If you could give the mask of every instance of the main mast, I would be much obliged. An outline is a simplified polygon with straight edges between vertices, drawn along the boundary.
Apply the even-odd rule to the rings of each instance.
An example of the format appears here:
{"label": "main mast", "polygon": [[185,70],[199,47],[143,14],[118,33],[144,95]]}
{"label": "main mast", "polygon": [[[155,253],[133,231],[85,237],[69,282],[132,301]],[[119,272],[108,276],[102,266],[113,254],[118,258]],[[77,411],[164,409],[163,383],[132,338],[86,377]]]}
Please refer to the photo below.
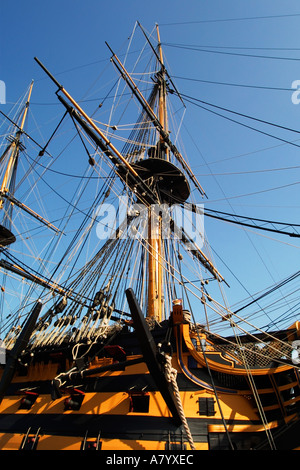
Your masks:
{"label": "main mast", "polygon": [[[184,203],[190,195],[189,181],[185,175],[185,171],[202,195],[205,194],[186,162],[171,140],[169,135],[166,100],[167,88],[166,78],[173,83],[164,65],[159,31],[157,26],[158,50],[154,48],[146,35],[147,40],[156,58],[157,62],[154,87],[148,100],[144,96],[121,62],[107,43],[112,55],[111,60],[114,65],[142,107],[141,119],[147,121],[152,126],[147,127],[147,141],[150,145],[147,154],[143,153],[147,147],[144,141],[145,134],[139,135],[136,142],[140,145],[133,144],[142,151],[138,153],[129,153],[127,147],[122,154],[68,92],[36,57],[35,59],[57,87],[56,95],[72,117],[97,146],[121,180],[135,195],[138,202],[146,206],[148,213],[148,237],[143,244],[145,248],[147,257],[147,278],[146,287],[140,295],[144,294],[147,307],[147,316],[159,322],[164,319],[164,265],[165,259],[164,248],[164,238],[165,234],[162,225],[163,217],[160,213],[161,204],[170,205]],[[211,269],[213,276],[217,276],[199,248],[195,246],[192,253],[202,264]],[[170,230],[177,233],[177,226],[171,217],[170,221]],[[194,246],[192,240],[184,235],[182,241]],[[170,161],[171,155],[180,164],[179,168]],[[153,142],[151,132],[155,131],[155,138]],[[156,99],[157,111],[154,105]],[[131,157],[136,154],[136,158]]]}
{"label": "main mast", "polygon": [[[148,247],[149,251],[148,276],[148,305],[147,316],[154,319],[159,322],[162,320],[164,311],[163,269],[163,255],[162,232],[162,218],[158,211],[152,211],[150,206],[148,210]],[[162,127],[162,131],[167,133],[167,128],[166,87],[164,65],[158,25],[156,25],[158,44],[158,51],[161,68],[159,76],[159,101],[158,116]],[[165,147],[162,135],[160,132],[159,141],[160,148],[159,157],[168,160],[168,155],[167,151],[161,151]]]}

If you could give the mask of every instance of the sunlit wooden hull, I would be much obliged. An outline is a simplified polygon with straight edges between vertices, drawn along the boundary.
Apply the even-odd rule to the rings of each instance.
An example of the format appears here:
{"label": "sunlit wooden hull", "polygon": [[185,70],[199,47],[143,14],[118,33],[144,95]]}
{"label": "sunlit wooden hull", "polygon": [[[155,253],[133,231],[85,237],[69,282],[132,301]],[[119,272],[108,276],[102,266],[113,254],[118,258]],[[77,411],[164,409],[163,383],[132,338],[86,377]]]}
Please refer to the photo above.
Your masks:
{"label": "sunlit wooden hull", "polygon": [[[73,365],[61,351],[39,354],[30,366],[19,369],[9,387],[0,407],[0,449],[5,450],[31,449],[46,450],[169,450],[191,450],[191,443],[188,439],[183,425],[177,422],[172,415],[158,384],[154,380],[142,355],[138,354],[139,342],[135,332],[128,332],[120,335],[117,342],[102,352],[89,366],[89,370],[117,366],[117,354],[125,350],[127,366],[116,370],[105,370],[74,381],[61,388],[61,396],[53,400],[52,380],[64,371],[71,369]],[[208,369],[203,363],[204,357],[194,346],[189,324],[173,316],[171,343],[173,351],[172,358],[172,368],[177,374],[176,378],[180,400],[192,437],[194,450],[271,448],[266,433],[266,424],[262,420],[245,369],[240,368],[238,373],[226,371],[226,361],[216,360],[214,365],[211,357]],[[279,449],[296,449],[299,445],[297,429],[299,425],[298,415],[300,395],[299,377],[289,365],[271,369],[252,369],[252,373],[267,421],[268,429],[272,434]],[[169,330],[169,321],[151,331],[156,344],[161,344]]]}

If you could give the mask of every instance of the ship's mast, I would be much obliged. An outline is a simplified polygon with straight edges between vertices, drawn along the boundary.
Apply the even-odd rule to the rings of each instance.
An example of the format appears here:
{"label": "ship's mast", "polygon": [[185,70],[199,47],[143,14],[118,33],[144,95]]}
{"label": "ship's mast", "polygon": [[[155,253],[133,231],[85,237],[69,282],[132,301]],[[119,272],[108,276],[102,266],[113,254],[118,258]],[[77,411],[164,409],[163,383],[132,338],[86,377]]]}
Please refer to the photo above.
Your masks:
{"label": "ship's mast", "polygon": [[[21,143],[20,140],[25,123],[28,111],[31,96],[33,85],[33,80],[30,85],[27,99],[23,113],[21,117],[21,121],[19,126],[19,130],[16,133],[15,137],[11,143],[6,151],[10,152],[6,168],[1,185],[0,194],[3,195],[10,192],[9,186],[17,163]],[[0,201],[0,209],[3,209],[4,201],[3,197]]]}
{"label": "ship's mast", "polygon": [[[159,32],[157,26],[158,52],[154,48],[143,30],[149,44],[153,51],[159,66],[155,77],[156,81],[157,100],[158,110],[154,111],[153,106],[143,95],[134,81],[111,48],[107,45],[112,53],[111,61],[135,96],[142,107],[146,118],[151,122],[156,133],[156,145],[148,151],[148,156],[135,161],[128,160],[127,155],[122,155],[96,124],[39,60],[34,58],[58,88],[56,93],[58,98],[70,114],[99,148],[103,154],[113,166],[115,172],[129,189],[134,192],[139,202],[145,205],[148,211],[148,238],[145,242],[148,260],[146,297],[147,309],[147,316],[159,322],[164,319],[164,239],[164,234],[162,224],[162,215],[158,209],[159,204],[165,204],[184,203],[190,195],[189,183],[184,173],[184,170],[194,183],[202,196],[205,194],[185,160],[171,141],[169,135],[166,100],[167,88],[166,78],[172,83],[164,64]],[[203,264],[216,276],[215,272],[199,248],[195,246],[193,254]],[[171,153],[179,163],[183,171],[170,161]],[[170,219],[170,229],[176,231],[176,223]],[[190,239],[183,236],[183,242],[192,243]],[[66,100],[61,95],[65,96]]]}
{"label": "ship's mast", "polygon": [[[1,162],[7,160],[0,188],[0,210],[4,210],[5,201],[9,201],[11,207],[14,205],[20,208],[54,231],[59,232],[59,229],[57,228],[47,220],[20,201],[14,197],[14,184],[19,158],[20,151],[24,149],[21,140],[27,116],[34,82],[32,81],[29,87],[27,98],[24,108],[19,118],[20,124],[14,123],[18,129],[15,134],[9,138],[10,143],[0,158]],[[0,223],[0,248],[15,242],[16,239],[10,230],[11,221],[11,217],[5,214],[2,221],[2,226]],[[9,228],[5,226],[9,224]]]}
{"label": "ship's mast", "polygon": [[[156,25],[158,41],[158,48],[160,61],[162,65],[161,74],[162,79],[160,84],[159,91],[159,118],[162,125],[163,130],[168,133],[167,124],[167,118],[166,95],[166,89],[165,74],[163,58],[162,49],[160,39],[160,35],[158,25]],[[161,143],[163,143],[163,139],[161,133],[160,135],[160,139]]]}
{"label": "ship's mast", "polygon": [[[7,161],[2,180],[0,190],[0,210],[4,210],[4,205],[6,200],[11,197],[13,190],[20,149],[22,148],[21,139],[28,111],[29,104],[33,86],[33,82],[31,82],[25,107],[20,118],[20,125],[18,125],[18,130],[14,136],[10,137],[10,143],[2,155],[0,161]],[[11,222],[11,216],[8,211],[2,219],[2,224],[0,224],[0,249],[13,243],[17,240],[14,235],[10,230]],[[9,203],[13,203],[11,199]]]}
{"label": "ship's mast", "polygon": [[[150,206],[148,210],[148,247],[149,251],[148,276],[148,308],[147,313],[148,317],[153,318],[159,322],[163,319],[164,309],[163,271],[163,260],[162,225],[162,218],[157,210],[153,211]],[[163,132],[167,132],[166,88],[162,49],[161,47],[159,29],[157,24],[158,51],[160,62],[162,65],[160,73],[158,117],[162,127]],[[168,159],[168,154],[164,152],[160,151],[159,154],[161,158]],[[161,133],[159,139],[161,150],[164,146],[164,142]]]}

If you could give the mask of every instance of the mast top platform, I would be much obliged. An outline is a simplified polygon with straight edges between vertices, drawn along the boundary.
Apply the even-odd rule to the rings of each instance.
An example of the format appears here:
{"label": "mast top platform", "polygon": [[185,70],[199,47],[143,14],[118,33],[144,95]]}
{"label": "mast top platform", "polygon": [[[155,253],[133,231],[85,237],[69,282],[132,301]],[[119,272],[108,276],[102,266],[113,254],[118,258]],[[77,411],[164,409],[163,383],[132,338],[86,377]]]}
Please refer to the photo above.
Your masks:
{"label": "mast top platform", "polygon": [[190,189],[188,181],[180,169],[179,169],[169,161],[159,158],[148,158],[132,164],[133,167],[143,181],[145,181],[153,191],[158,193],[160,202],[163,203],[173,204],[186,202],[190,194]]}

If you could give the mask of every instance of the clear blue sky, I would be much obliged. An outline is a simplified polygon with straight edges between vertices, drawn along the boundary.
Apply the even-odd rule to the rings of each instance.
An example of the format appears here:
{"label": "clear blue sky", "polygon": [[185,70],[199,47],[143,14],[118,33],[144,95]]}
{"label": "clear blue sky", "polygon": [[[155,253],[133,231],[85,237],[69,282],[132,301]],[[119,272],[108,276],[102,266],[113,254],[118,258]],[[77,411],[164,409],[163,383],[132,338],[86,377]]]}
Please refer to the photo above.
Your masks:
{"label": "clear blue sky", "polygon": [[[6,105],[0,105],[5,113],[27,87],[32,78],[36,81],[31,105],[36,120],[49,119],[56,114],[54,89],[34,61],[34,56],[40,58],[74,96],[80,99],[98,76],[106,59],[110,56],[105,40],[117,51],[125,43],[137,20],[149,31],[158,22],[170,73],[178,88],[183,94],[289,128],[300,130],[300,105],[293,105],[291,85],[294,80],[300,80],[300,6],[298,1],[260,0],[247,1],[155,0],[150,1],[118,0],[109,3],[98,0],[54,0],[47,2],[36,0],[0,2],[1,43],[0,54],[0,79],[6,83]],[[205,205],[212,209],[268,219],[300,223],[299,176],[299,163],[300,149],[231,122],[188,103],[183,135],[191,166],[208,195]],[[222,261],[229,266],[252,294],[280,280],[299,269],[299,240],[261,233],[256,234],[216,221],[206,220],[206,230],[212,246],[216,253],[215,259],[221,273],[230,276]],[[299,135],[257,122],[243,119],[246,124],[288,141],[300,141]],[[227,294],[229,305],[248,295],[245,290],[231,278],[232,289]],[[235,120],[239,117],[226,114]]]}

